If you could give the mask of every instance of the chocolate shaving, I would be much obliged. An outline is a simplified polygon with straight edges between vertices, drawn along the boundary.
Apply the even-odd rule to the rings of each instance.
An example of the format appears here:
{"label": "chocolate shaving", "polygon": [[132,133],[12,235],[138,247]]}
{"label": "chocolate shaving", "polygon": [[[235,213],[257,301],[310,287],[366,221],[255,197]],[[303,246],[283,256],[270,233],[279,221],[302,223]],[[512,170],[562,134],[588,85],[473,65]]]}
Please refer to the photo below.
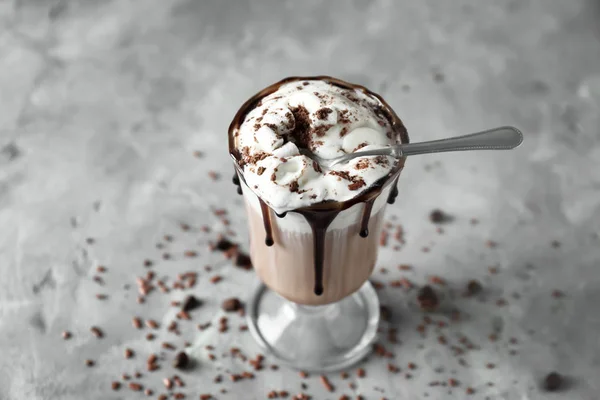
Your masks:
{"label": "chocolate shaving", "polygon": [[350,185],[348,185],[349,190],[353,190],[351,191],[357,190],[362,187],[367,185],[366,184],[365,181],[361,178],[357,178],[359,179],[355,179]]}
{"label": "chocolate shaving", "polygon": [[325,120],[327,119],[329,114],[333,112],[334,111],[330,108],[326,107],[318,110],[315,113],[318,119]]}
{"label": "chocolate shaving", "polygon": [[311,141],[310,128],[310,120],[309,113],[305,107],[300,105],[300,106],[291,109],[295,122],[295,126],[290,135],[295,139],[296,143],[302,147],[308,148]]}

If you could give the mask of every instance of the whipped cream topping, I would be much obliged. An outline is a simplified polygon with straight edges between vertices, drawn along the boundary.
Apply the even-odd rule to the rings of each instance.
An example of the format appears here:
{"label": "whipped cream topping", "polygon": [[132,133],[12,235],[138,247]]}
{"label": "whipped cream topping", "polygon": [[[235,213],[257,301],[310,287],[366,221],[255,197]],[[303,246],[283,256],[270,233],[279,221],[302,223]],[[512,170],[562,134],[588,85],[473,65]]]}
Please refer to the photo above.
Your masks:
{"label": "whipped cream topping", "polygon": [[384,107],[377,98],[359,89],[347,89],[319,80],[289,82],[279,87],[277,91],[261,99],[255,108],[248,112],[239,128],[234,133],[234,143],[241,156],[239,161],[247,185],[276,212],[280,213],[329,200],[344,201],[352,199],[371,187],[376,182],[390,173],[396,161],[392,157],[376,156],[356,158],[347,163],[335,165],[331,170],[325,170],[309,157],[300,154],[299,149],[308,149],[322,158],[332,158],[349,153],[380,148],[396,142],[392,127]]}

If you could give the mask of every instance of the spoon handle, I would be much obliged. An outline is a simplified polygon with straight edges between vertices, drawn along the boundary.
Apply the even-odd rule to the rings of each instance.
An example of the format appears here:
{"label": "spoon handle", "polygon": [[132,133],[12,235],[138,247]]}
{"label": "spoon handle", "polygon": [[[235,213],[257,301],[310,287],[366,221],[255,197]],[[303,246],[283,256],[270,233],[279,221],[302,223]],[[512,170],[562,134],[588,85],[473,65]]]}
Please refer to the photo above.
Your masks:
{"label": "spoon handle", "polygon": [[397,157],[440,152],[475,150],[506,150],[514,148],[520,145],[523,140],[523,135],[517,128],[505,126],[467,135],[444,139],[424,142],[404,144],[391,147],[393,155]]}

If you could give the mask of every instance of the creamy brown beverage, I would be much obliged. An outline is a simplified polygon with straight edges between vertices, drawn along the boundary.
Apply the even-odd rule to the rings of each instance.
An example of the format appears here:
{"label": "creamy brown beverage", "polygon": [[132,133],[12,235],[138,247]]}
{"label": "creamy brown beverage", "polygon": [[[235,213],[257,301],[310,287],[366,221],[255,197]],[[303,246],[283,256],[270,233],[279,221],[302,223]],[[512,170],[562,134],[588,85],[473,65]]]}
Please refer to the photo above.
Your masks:
{"label": "creamy brown beverage", "polygon": [[329,77],[287,78],[261,91],[242,106],[229,128],[229,150],[236,164],[235,182],[243,193],[249,221],[251,258],[258,276],[273,291],[293,302],[306,305],[322,305],[335,302],[357,291],[369,277],[375,265],[386,203],[392,203],[397,195],[397,180],[405,161],[383,156],[360,157],[326,170],[302,152],[304,148],[323,158],[333,158],[347,153],[373,149],[399,142],[408,143],[408,135],[401,121],[383,99],[361,86],[351,84]]}

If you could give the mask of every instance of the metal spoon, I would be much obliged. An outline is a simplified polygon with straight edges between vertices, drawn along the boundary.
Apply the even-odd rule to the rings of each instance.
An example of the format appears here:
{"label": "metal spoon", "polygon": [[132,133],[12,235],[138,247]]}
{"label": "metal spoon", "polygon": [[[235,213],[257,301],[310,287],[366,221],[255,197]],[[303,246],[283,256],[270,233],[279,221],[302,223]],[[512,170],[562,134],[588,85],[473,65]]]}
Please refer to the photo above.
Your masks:
{"label": "metal spoon", "polygon": [[405,156],[441,152],[473,150],[507,150],[515,148],[521,144],[523,140],[523,135],[517,128],[506,126],[467,135],[438,140],[415,143],[401,144],[396,145],[374,150],[360,151],[329,159],[325,159],[306,149],[300,149],[301,153],[318,162],[320,166],[329,169],[338,164],[346,162],[358,157],[373,156],[390,156],[395,158],[399,158]]}

